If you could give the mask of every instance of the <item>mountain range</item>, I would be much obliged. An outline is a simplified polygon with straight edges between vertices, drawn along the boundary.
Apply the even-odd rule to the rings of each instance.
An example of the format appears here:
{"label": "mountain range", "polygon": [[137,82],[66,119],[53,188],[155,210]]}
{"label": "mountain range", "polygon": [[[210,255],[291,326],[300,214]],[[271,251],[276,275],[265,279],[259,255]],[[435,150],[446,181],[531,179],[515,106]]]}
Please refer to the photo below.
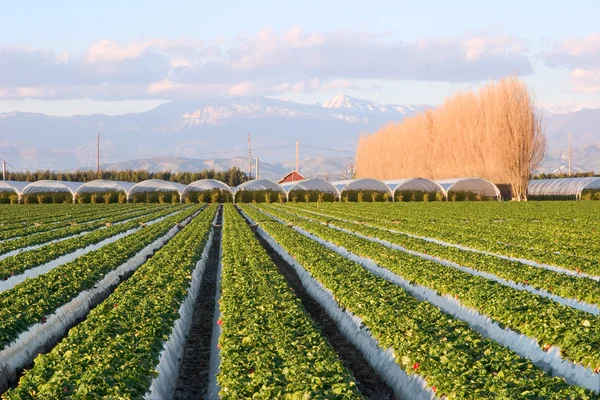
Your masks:
{"label": "mountain range", "polygon": [[[100,161],[104,169],[143,168],[151,170],[194,171],[210,168],[221,169],[237,166],[244,170],[248,169],[247,134],[251,134],[252,159],[260,158],[261,176],[274,179],[292,170],[295,162],[295,141],[299,141],[300,171],[310,176],[342,177],[347,164],[351,165],[359,133],[372,132],[391,121],[398,121],[433,107],[425,105],[384,105],[339,94],[323,104],[303,104],[284,99],[253,97],[216,98],[194,101],[177,101],[163,104],[149,111],[115,116],[100,115],[60,117],[20,112],[0,113],[0,157],[9,162],[10,168],[18,170],[51,169],[55,170],[96,169],[97,135],[100,134]],[[563,165],[568,145],[568,133],[572,132],[573,170],[600,170],[600,109],[545,108],[541,110],[548,142],[548,155],[541,170],[549,172]]]}

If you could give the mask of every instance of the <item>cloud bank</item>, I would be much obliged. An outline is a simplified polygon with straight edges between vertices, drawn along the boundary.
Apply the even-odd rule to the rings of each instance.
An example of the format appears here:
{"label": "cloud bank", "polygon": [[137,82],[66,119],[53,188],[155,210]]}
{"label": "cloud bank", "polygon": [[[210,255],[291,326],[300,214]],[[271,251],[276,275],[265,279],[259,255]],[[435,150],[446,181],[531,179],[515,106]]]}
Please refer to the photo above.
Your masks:
{"label": "cloud bank", "polygon": [[[0,95],[5,99],[39,98],[44,99],[86,98],[108,100],[146,99],[151,98],[178,99],[220,96],[274,95],[287,92],[308,93],[318,91],[336,91],[361,88],[361,82],[372,79],[428,81],[461,83],[493,79],[512,74],[527,75],[533,73],[526,42],[515,37],[481,32],[450,38],[435,38],[410,42],[399,41],[385,35],[368,32],[342,31],[323,33],[305,33],[297,26],[285,32],[279,33],[266,29],[253,34],[241,34],[228,43],[222,37],[212,42],[193,39],[159,39],[125,43],[103,40],[92,44],[81,54],[41,49],[6,47],[0,49]],[[368,85],[365,90],[373,89],[373,85]]]}
{"label": "cloud bank", "polygon": [[544,53],[543,58],[544,62],[550,67],[555,68],[567,68],[570,72],[570,79],[573,85],[573,90],[581,92],[600,93],[600,31],[583,38],[568,39],[558,43],[550,50]]}

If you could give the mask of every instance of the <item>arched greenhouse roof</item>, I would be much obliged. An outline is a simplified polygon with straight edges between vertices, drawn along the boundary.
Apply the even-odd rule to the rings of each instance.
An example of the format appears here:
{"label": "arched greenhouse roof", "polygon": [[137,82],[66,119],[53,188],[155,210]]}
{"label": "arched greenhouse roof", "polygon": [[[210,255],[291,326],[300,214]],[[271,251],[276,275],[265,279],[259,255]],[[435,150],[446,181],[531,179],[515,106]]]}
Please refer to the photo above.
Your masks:
{"label": "arched greenhouse roof", "polygon": [[70,193],[74,196],[77,191],[79,187],[83,185],[83,182],[60,181],[56,180],[42,180],[34,182],[28,183],[21,191],[21,195],[28,195],[42,193]]}
{"label": "arched greenhouse roof", "polygon": [[424,178],[407,178],[409,179],[392,180],[384,181],[388,186],[394,193],[400,190],[416,191],[431,192],[438,192],[445,193],[444,188],[438,183],[428,179]]}
{"label": "arched greenhouse roof", "polygon": [[528,187],[528,196],[580,196],[583,190],[590,189],[600,189],[600,177],[583,177],[579,178],[568,178],[552,179],[530,180]]}
{"label": "arched greenhouse roof", "polygon": [[217,189],[227,191],[233,194],[233,189],[226,184],[220,181],[212,179],[201,179],[203,180],[198,180],[191,183],[183,190],[182,195],[186,192],[195,191],[201,191]]}
{"label": "arched greenhouse roof", "polygon": [[164,192],[177,191],[181,195],[186,188],[186,185],[174,182],[167,181],[155,179],[150,179],[134,184],[129,191],[128,195],[131,196],[132,194],[149,192],[164,191]]}
{"label": "arched greenhouse roof", "polygon": [[323,179],[317,178],[313,178],[304,180],[286,183],[280,185],[285,189],[288,194],[293,190],[300,190],[315,191],[334,194],[333,195],[339,198],[339,192],[335,185]]}
{"label": "arched greenhouse roof", "polygon": [[5,192],[14,192],[18,195],[22,195],[21,194],[23,190],[30,182],[14,181],[0,181],[0,193]]}
{"label": "arched greenhouse roof", "polygon": [[360,190],[369,191],[386,192],[393,195],[392,191],[388,185],[384,182],[376,179],[368,178],[360,178],[360,179],[337,181],[332,183],[338,190],[340,194],[344,191],[353,190],[362,191]]}
{"label": "arched greenhouse roof", "polygon": [[279,191],[287,194],[286,190],[282,186],[275,182],[270,180],[264,179],[255,179],[243,183],[239,185],[234,189],[234,194],[241,190],[256,191],[266,190]]}
{"label": "arched greenhouse roof", "polygon": [[78,188],[76,192],[77,194],[84,193],[100,193],[114,191],[122,191],[129,195],[130,190],[135,186],[135,183],[129,182],[118,181],[98,179],[91,181],[85,183]]}
{"label": "arched greenhouse roof", "polygon": [[497,186],[493,183],[482,178],[456,178],[452,179],[436,180],[435,182],[439,184],[443,188],[446,193],[453,191],[471,192],[480,194],[487,197],[494,197],[499,198],[501,194]]}

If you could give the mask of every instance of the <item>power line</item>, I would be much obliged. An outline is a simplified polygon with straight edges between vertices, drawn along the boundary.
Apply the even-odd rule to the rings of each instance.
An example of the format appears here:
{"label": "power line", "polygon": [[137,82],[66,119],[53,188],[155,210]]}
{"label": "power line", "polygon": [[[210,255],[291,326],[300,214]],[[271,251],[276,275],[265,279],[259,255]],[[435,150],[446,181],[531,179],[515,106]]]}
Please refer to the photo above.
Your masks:
{"label": "power line", "polygon": [[[171,154],[143,154],[123,153],[111,150],[104,150],[104,154],[108,157],[117,158],[132,158],[165,157],[200,157],[215,154],[221,154],[244,153],[248,150],[228,150],[199,153]],[[61,152],[70,152],[65,154],[33,153],[7,152],[0,152],[2,154],[25,156],[46,157],[94,157],[90,149],[90,154],[81,155],[76,153],[77,150],[61,150]],[[257,148],[253,148],[253,151],[263,151],[294,147],[296,145],[286,145],[282,146],[276,146]],[[122,157],[115,156],[114,154],[120,154]]]}
{"label": "power line", "polygon": [[354,153],[354,151],[337,149],[331,148],[322,147],[316,146],[307,145],[303,145],[301,146],[311,148],[318,149],[332,151],[350,153]]}

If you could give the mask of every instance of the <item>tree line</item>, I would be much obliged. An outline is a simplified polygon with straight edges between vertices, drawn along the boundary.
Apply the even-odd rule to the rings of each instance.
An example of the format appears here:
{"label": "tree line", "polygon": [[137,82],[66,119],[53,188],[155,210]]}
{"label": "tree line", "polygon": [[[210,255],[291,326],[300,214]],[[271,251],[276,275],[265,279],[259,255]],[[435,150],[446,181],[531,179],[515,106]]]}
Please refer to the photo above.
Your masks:
{"label": "tree line", "polygon": [[568,172],[562,173],[541,173],[531,178],[535,180],[546,179],[555,179],[568,178],[591,177],[595,177],[600,176],[600,174],[596,173],[592,171],[585,172],[576,172],[569,174]]}
{"label": "tree line", "polygon": [[204,179],[215,179],[223,182],[232,187],[239,185],[247,180],[247,175],[238,168],[234,167],[224,171],[220,171],[212,169],[196,172],[179,172],[175,173],[167,172],[150,172],[146,170],[125,170],[117,171],[109,170],[98,173],[94,171],[58,172],[48,170],[44,171],[7,172],[7,180],[33,182],[41,180],[58,180],[63,181],[86,182],[98,179],[112,180],[137,183],[149,179],[157,179],[185,184]]}
{"label": "tree line", "polygon": [[529,180],[542,161],[546,146],[540,116],[536,113],[533,97],[524,83],[514,76],[486,85],[478,91],[459,92],[447,98],[441,106],[397,123],[390,123],[373,134],[361,135],[357,147],[356,166],[357,176],[384,179],[394,179],[420,177],[434,179],[469,177],[480,177],[510,188],[512,199],[525,200]]}

